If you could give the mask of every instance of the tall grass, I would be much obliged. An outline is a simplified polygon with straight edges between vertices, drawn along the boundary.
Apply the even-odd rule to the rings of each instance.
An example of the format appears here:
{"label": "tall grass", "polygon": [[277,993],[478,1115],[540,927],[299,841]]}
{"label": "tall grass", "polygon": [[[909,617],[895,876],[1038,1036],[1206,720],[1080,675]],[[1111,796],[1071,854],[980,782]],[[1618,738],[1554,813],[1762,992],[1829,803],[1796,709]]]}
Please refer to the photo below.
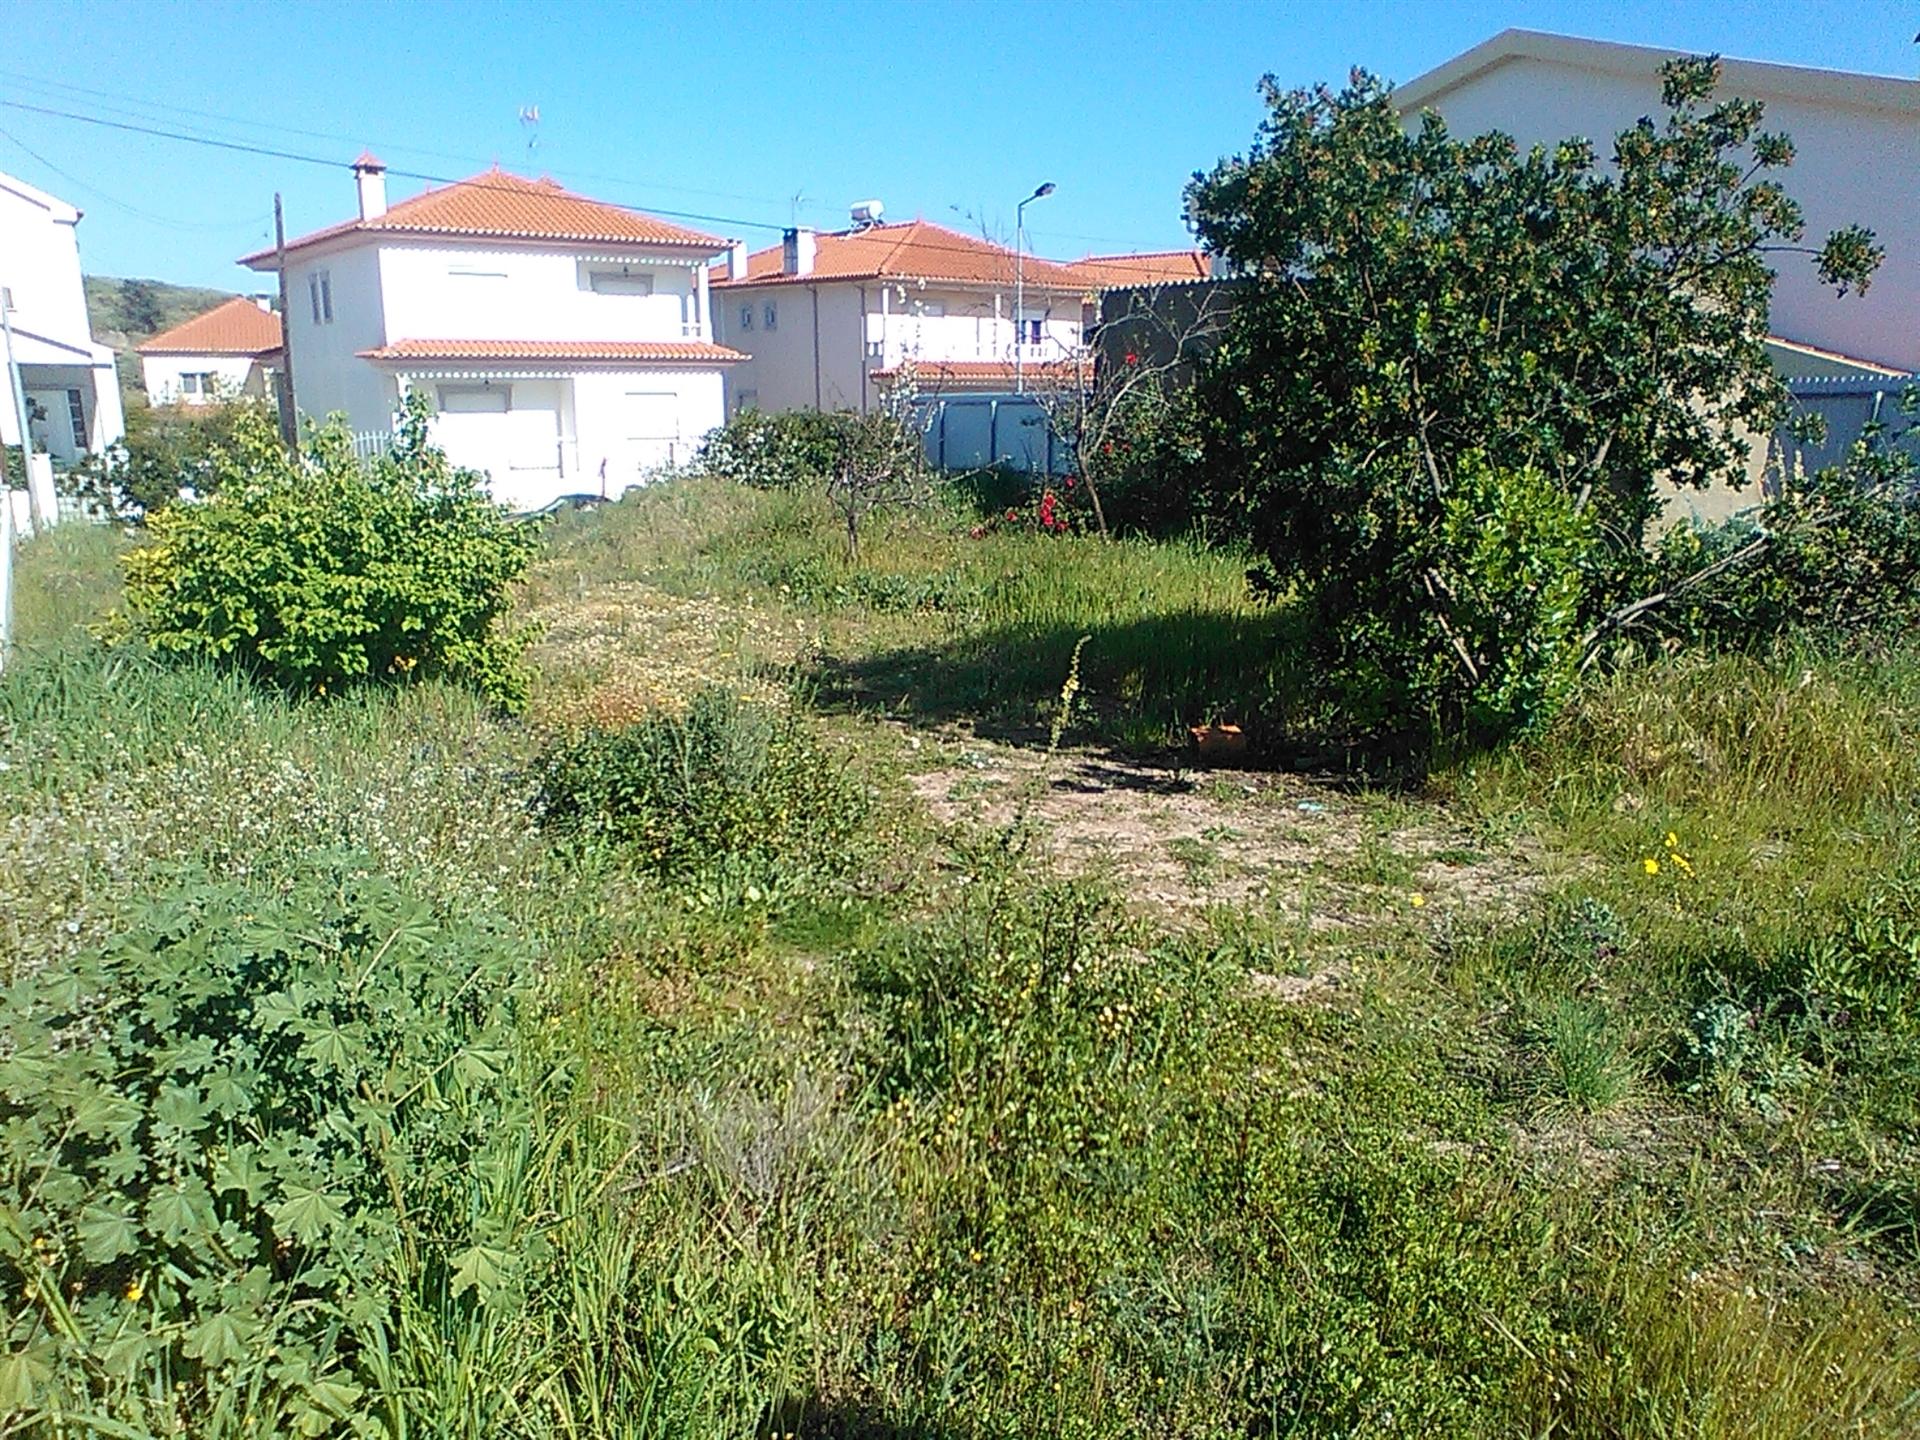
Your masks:
{"label": "tall grass", "polygon": [[[994,846],[938,845],[878,804],[885,870],[810,870],[802,892],[714,884],[726,856],[692,854],[666,874],[620,842],[544,834],[533,819],[535,735],[434,687],[315,704],[99,645],[73,632],[111,594],[111,545],[74,558],[62,601],[31,600],[33,640],[0,687],[0,947],[44,965],[104,938],[184,860],[274,894],[311,850],[348,846],[413,894],[499,921],[523,948],[534,994],[513,1059],[536,1097],[532,1123],[502,1128],[458,1190],[464,1212],[518,1267],[484,1302],[429,1265],[395,1277],[388,1344],[359,1358],[365,1428],[399,1436],[1710,1436],[1905,1435],[1917,1424],[1916,1262],[1899,1248],[1913,1177],[1899,1035],[1854,1022],[1821,1032],[1785,978],[1798,941],[1841,923],[1911,851],[1915,705],[1910,658],[1800,655],[1650,666],[1594,689],[1531,749],[1461,767],[1440,782],[1480,825],[1552,850],[1561,876],[1532,914],[1458,917],[1302,960],[1336,967],[1342,984],[1307,1002],[1250,992],[1243,967],[1278,968]],[[847,702],[1011,726],[1036,722],[1080,633],[1099,733],[1122,740],[1284,699],[1284,620],[1247,600],[1234,559],[1173,546],[985,534],[942,512],[894,520],[850,570],[810,497],[678,484],[558,525],[532,592],[554,604],[613,585],[759,605],[818,628],[824,678]],[[1733,1084],[1704,1088],[1687,1043],[1696,1010],[1723,1027]]]}

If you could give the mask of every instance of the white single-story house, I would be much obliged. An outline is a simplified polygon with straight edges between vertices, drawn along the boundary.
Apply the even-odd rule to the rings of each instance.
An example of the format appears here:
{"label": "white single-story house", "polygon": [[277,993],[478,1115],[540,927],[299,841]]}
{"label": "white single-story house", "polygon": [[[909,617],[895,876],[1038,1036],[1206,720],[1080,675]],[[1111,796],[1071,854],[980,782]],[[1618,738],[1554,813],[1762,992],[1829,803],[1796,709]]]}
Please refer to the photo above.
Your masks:
{"label": "white single-story house", "polygon": [[[1771,329],[1789,343],[1906,373],[1920,369],[1920,180],[1920,80],[1723,58],[1720,94],[1764,102],[1764,129],[1790,134],[1797,153],[1779,179],[1803,210],[1808,244],[1852,223],[1869,227],[1885,250],[1885,258],[1866,295],[1835,296],[1804,255],[1778,256]],[[1509,29],[1396,89],[1394,99],[1411,125],[1424,110],[1438,112],[1456,134],[1504,131],[1526,147],[1583,135],[1607,159],[1615,137],[1642,117],[1661,114],[1659,66],[1684,52]]]}
{"label": "white single-story house", "polygon": [[174,404],[201,405],[233,397],[272,395],[282,353],[281,322],[266,300],[236,297],[151,338],[135,348],[142,362],[143,384],[150,403],[157,406]]}
{"label": "white single-story house", "polygon": [[[724,420],[723,372],[749,357],[715,342],[709,318],[707,266],[729,246],[720,238],[496,168],[388,205],[384,165],[366,153],[354,165],[358,216],[287,242],[285,337],[298,411],[317,417],[339,412],[357,433],[389,434],[402,394],[423,391],[434,403],[436,439],[455,462],[487,473],[496,499],[528,510],[570,494],[616,495],[660,468],[687,461],[701,436]],[[258,271],[275,271],[277,253],[269,248],[241,260]]]}
{"label": "white single-story house", "polygon": [[[91,336],[77,242],[80,210],[11,176],[0,174],[0,304],[5,306],[13,363],[19,366],[30,433],[35,447],[68,464],[88,453],[99,453],[118,442],[124,433],[123,410],[112,351]],[[0,444],[20,444],[17,398],[9,393],[0,407]]]}

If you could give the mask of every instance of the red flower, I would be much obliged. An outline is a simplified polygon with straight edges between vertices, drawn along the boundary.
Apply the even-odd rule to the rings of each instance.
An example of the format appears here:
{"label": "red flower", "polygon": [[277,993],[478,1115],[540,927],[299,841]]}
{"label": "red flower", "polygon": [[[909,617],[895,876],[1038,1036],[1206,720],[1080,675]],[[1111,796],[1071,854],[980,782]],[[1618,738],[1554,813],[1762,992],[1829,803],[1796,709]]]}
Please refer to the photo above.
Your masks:
{"label": "red flower", "polygon": [[1136,352],[1128,351],[1125,356],[1125,362],[1129,365],[1137,364],[1139,358]]}
{"label": "red flower", "polygon": [[1071,490],[1076,486],[1076,477],[1068,476],[1065,481],[1065,488]]}
{"label": "red flower", "polygon": [[1018,516],[1017,509],[1009,508],[1005,517],[1006,521],[1010,523],[1017,521]]}

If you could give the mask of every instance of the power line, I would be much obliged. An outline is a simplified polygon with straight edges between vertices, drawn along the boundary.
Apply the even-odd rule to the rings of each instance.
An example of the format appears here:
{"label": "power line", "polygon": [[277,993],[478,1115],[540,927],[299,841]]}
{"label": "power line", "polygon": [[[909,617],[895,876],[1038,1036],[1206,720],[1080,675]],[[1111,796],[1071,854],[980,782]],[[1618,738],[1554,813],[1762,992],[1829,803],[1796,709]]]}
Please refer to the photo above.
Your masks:
{"label": "power line", "polygon": [[[172,116],[194,116],[255,129],[359,145],[368,143],[362,135],[308,129],[126,95],[122,92],[103,90],[31,76],[0,68],[0,76],[31,90],[50,92],[55,99],[67,100],[61,92],[88,97],[95,109],[142,121],[155,122],[156,116],[141,111],[159,112],[158,120]],[[573,171],[576,178],[637,186],[773,206],[790,204],[789,200],[687,186],[645,178]],[[384,141],[373,141],[383,152],[409,154],[482,166],[493,162],[466,154]],[[192,126],[206,135],[214,135],[203,126]],[[820,202],[808,202],[804,208],[813,208]]]}
{"label": "power line", "polygon": [[[342,167],[336,158],[312,155],[279,148],[192,134],[14,100],[0,100],[0,107],[71,120],[113,130],[337,170]],[[596,201],[631,213],[740,228],[780,231],[786,228],[778,224],[725,215],[629,205],[620,202]],[[491,185],[483,178],[460,178],[391,167],[387,174],[443,186],[458,185],[474,189],[521,195],[524,191],[504,185]],[[922,242],[918,248],[930,251],[977,256],[979,252],[970,246],[941,245],[937,242]],[[1037,262],[1059,266],[1072,263],[1035,257]]]}
{"label": "power line", "polygon": [[58,166],[23,141],[10,131],[0,126],[0,135],[51,173],[108,204],[151,223],[186,232],[205,232],[230,231],[259,224],[264,217],[258,215],[248,216],[228,222],[195,222],[159,215],[126,202]]}

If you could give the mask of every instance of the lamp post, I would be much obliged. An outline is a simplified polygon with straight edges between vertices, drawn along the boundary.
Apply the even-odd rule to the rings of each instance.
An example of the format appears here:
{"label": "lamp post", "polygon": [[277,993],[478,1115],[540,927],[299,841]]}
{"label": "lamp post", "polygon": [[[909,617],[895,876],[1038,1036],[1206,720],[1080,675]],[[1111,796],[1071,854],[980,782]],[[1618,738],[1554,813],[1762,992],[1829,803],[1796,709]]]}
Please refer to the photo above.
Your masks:
{"label": "lamp post", "polygon": [[1014,321],[1015,327],[1015,369],[1016,393],[1024,393],[1023,345],[1024,341],[1024,269],[1023,264],[1024,210],[1028,204],[1052,194],[1056,188],[1052,182],[1044,182],[1032,194],[1016,205],[1016,297]]}

